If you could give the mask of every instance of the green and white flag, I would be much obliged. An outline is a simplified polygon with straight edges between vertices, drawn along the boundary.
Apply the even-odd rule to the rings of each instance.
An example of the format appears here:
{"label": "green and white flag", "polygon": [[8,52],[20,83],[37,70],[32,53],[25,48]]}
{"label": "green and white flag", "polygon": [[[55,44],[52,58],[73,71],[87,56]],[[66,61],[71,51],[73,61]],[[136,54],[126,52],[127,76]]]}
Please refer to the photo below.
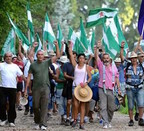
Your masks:
{"label": "green and white flag", "polygon": [[29,39],[31,46],[34,41],[34,30],[32,22],[32,18],[30,8],[29,3],[27,3],[27,10],[28,24],[28,28],[29,32],[28,35],[30,36],[28,36],[30,40]]}
{"label": "green and white flag", "polygon": [[86,48],[82,51],[85,52],[88,48],[88,44],[86,32],[84,28],[83,22],[81,16],[80,18],[80,40],[84,46]]}
{"label": "green and white flag", "polygon": [[37,32],[36,36],[38,44],[39,45],[35,48],[35,52],[34,59],[36,60],[37,59],[36,55],[38,51],[43,49],[42,43],[38,34]]}
{"label": "green and white flag", "polygon": [[10,31],[6,40],[1,51],[1,54],[3,57],[6,52],[11,52],[13,54],[17,53],[15,51],[15,34],[13,29],[10,30],[12,31]]}
{"label": "green and white flag", "polygon": [[110,18],[114,17],[117,13],[117,10],[112,8],[97,8],[99,9],[91,10],[90,9],[89,14],[87,20],[86,27],[90,27],[105,23],[106,19],[106,18]]}
{"label": "green and white flag", "polygon": [[104,23],[103,30],[103,36],[102,43],[105,49],[105,52],[109,53],[112,59],[114,59],[116,57],[117,53],[118,52],[120,48],[117,46],[117,48],[114,48],[114,45],[117,45],[117,43],[115,39],[112,34],[112,33],[109,26],[108,29]]}
{"label": "green and white flag", "polygon": [[90,39],[88,46],[88,52],[86,52],[86,55],[94,54],[94,50],[95,40],[95,32],[93,31],[91,36]]}
{"label": "green and white flag", "polygon": [[48,17],[47,12],[45,18],[44,31],[43,29],[44,33],[43,35],[45,36],[43,36],[44,42],[48,41],[48,50],[53,50],[55,48],[53,43],[54,41],[55,39],[56,41],[56,38],[54,34],[53,30],[51,26],[50,21]]}
{"label": "green and white flag", "polygon": [[58,24],[57,29],[57,39],[59,47],[60,51],[61,50],[61,46],[62,46],[61,42],[65,40],[64,39],[60,25],[61,24]]}
{"label": "green and white flag", "polygon": [[[107,20],[110,22],[109,27],[111,31],[112,35],[115,39],[115,40],[119,46],[119,47],[121,46],[121,42],[124,41],[125,41],[125,42],[124,52],[125,56],[128,48],[128,45],[122,31],[120,25],[118,18],[118,17],[116,14],[114,18],[111,18]],[[120,48],[119,49],[118,51],[120,51]]]}
{"label": "green and white flag", "polygon": [[78,54],[83,53],[85,52],[83,52],[85,47],[84,46],[80,40],[77,36],[76,34],[71,27],[69,29],[68,40],[71,40],[72,42],[72,50],[76,52]]}
{"label": "green and white flag", "polygon": [[68,40],[71,40],[72,42],[72,51],[76,42],[77,37],[76,34],[71,27],[69,27]]}
{"label": "green and white flag", "polygon": [[16,25],[14,24],[9,15],[8,16],[8,17],[12,26],[13,26],[13,28],[17,36],[22,42],[24,50],[27,51],[27,49],[28,49],[30,45],[28,39],[26,37]]}

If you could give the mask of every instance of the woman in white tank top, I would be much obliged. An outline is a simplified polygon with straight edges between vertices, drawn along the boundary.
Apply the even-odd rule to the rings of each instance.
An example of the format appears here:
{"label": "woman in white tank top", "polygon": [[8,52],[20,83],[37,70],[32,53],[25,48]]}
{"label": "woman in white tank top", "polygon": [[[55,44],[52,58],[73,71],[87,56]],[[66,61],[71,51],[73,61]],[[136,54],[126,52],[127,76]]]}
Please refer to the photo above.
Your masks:
{"label": "woman in white tank top", "polygon": [[[69,51],[70,57],[72,64],[74,67],[75,68],[74,73],[74,79],[73,86],[75,87],[79,85],[81,83],[83,83],[83,87],[85,87],[91,80],[91,75],[86,64],[85,63],[85,55],[83,54],[79,54],[77,58],[78,62],[78,64],[75,60],[73,56],[71,44],[71,41],[69,41]],[[72,125],[72,127],[75,127],[77,123],[77,119],[79,108],[80,110],[80,129],[84,129],[83,122],[84,124],[85,108],[85,102],[81,102],[77,100],[75,96],[73,94],[73,108],[72,106],[73,110],[72,108],[73,111],[74,121]],[[88,80],[87,78],[88,75]]]}

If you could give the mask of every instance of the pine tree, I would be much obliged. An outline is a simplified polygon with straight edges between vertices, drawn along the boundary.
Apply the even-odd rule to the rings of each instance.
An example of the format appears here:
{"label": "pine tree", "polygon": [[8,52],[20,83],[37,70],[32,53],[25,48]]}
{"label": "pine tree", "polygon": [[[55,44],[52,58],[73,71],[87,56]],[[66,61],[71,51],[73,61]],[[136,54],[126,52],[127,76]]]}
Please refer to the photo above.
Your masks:
{"label": "pine tree", "polygon": [[53,17],[53,26],[55,27],[55,31],[58,23],[59,23],[61,27],[63,35],[64,35],[64,38],[67,38],[68,33],[70,24],[73,18],[74,18],[74,14],[72,13],[71,8],[70,0],[55,0],[55,5]]}

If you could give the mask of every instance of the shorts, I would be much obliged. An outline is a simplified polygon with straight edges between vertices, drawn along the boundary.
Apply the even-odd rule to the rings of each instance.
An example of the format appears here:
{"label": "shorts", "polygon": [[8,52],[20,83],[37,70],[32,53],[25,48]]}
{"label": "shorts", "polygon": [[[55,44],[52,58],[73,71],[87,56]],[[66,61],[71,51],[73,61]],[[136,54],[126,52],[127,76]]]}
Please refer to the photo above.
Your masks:
{"label": "shorts", "polygon": [[22,92],[23,87],[23,83],[22,82],[18,82],[17,85],[17,92],[20,92],[18,91]]}
{"label": "shorts", "polygon": [[128,108],[131,110],[133,110],[135,104],[135,100],[136,102],[138,107],[144,107],[144,88],[128,88],[130,89],[126,89],[126,92],[128,100]]}

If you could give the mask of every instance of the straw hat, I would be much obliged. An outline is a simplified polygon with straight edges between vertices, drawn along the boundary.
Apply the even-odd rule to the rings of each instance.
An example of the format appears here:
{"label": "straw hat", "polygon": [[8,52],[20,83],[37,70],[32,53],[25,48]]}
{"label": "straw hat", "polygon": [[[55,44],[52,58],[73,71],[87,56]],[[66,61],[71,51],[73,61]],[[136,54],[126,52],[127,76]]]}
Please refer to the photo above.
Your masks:
{"label": "straw hat", "polygon": [[144,56],[144,53],[140,52],[137,53],[138,57]]}
{"label": "straw hat", "polygon": [[119,63],[121,63],[121,58],[116,58],[114,61],[114,62]]}
{"label": "straw hat", "polygon": [[28,103],[28,99],[25,97],[21,97],[20,100],[20,104],[24,106]]}
{"label": "straw hat", "polygon": [[133,51],[130,53],[129,59],[133,58],[137,58],[138,57],[136,53]]}
{"label": "straw hat", "polygon": [[82,102],[87,102],[91,99],[93,94],[91,88],[89,86],[85,86],[83,89],[79,84],[74,90],[74,95],[76,98],[77,99]]}
{"label": "straw hat", "polygon": [[51,56],[56,56],[56,55],[53,50],[49,51],[48,50],[48,55]]}
{"label": "straw hat", "polygon": [[63,63],[65,63],[69,61],[67,57],[68,56],[61,56],[59,60],[57,60]]}

